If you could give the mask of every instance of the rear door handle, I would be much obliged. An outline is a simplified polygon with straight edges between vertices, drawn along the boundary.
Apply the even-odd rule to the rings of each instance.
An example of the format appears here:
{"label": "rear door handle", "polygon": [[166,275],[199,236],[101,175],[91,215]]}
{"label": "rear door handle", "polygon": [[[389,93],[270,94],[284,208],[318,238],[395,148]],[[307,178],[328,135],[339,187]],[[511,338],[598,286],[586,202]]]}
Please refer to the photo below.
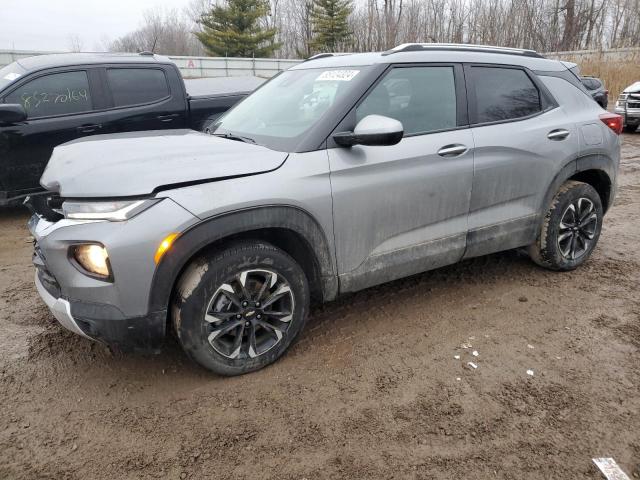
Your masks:
{"label": "rear door handle", "polygon": [[171,122],[180,115],[178,114],[170,114],[168,115],[161,115],[157,116],[157,119],[165,123]]}
{"label": "rear door handle", "polygon": [[560,141],[566,139],[570,134],[571,133],[567,130],[563,129],[556,129],[548,133],[547,137],[551,140]]}
{"label": "rear door handle", "polygon": [[92,133],[102,128],[102,125],[98,124],[92,124],[88,125],[84,125],[79,127],[77,127],[77,131],[81,133]]}
{"label": "rear door handle", "polygon": [[437,152],[439,156],[446,157],[456,157],[461,155],[467,152],[468,148],[464,145],[458,144],[448,145],[443,147]]}

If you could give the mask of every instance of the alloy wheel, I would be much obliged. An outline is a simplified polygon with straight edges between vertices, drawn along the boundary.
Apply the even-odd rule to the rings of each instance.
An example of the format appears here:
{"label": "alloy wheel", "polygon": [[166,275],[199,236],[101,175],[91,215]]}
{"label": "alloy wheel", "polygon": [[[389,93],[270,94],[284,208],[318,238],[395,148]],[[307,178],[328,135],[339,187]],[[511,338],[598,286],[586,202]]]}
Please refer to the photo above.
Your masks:
{"label": "alloy wheel", "polygon": [[287,280],[281,275],[273,271],[262,270],[246,270],[228,279],[216,290],[208,305],[204,319],[207,330],[208,341],[215,351],[227,358],[234,360],[250,359],[264,354],[281,342],[292,322],[295,303],[293,293]]}
{"label": "alloy wheel", "polygon": [[586,198],[579,198],[571,203],[566,209],[562,216],[558,232],[558,237],[557,241],[560,252],[564,257],[571,260],[575,260],[581,257],[587,253],[596,235],[598,220],[598,216],[594,205],[592,201]]}

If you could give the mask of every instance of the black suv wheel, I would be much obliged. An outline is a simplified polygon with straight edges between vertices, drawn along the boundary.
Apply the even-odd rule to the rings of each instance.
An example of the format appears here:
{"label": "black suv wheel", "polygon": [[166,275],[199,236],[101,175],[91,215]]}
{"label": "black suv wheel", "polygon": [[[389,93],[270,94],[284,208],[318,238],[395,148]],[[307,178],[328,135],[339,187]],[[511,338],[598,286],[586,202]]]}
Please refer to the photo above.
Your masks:
{"label": "black suv wheel", "polygon": [[260,242],[242,242],[210,255],[205,255],[191,263],[180,278],[173,301],[172,320],[180,343],[187,354],[205,368],[222,375],[237,375],[255,371],[272,363],[282,355],[303,329],[309,310],[309,291],[306,276],[298,264],[287,254],[271,245]]}
{"label": "black suv wheel", "polygon": [[568,181],[560,188],[544,218],[539,236],[535,243],[529,247],[529,253],[532,259],[539,265],[552,270],[565,271],[572,270],[583,264],[590,256],[598,241],[602,227],[603,211],[601,200],[594,188],[587,184],[575,181]]}

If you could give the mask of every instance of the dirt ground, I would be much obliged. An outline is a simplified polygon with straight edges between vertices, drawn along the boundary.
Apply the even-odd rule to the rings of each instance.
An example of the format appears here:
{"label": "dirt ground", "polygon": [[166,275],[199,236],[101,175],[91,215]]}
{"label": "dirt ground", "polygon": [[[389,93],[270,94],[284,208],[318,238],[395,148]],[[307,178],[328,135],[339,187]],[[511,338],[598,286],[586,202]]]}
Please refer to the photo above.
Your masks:
{"label": "dirt ground", "polygon": [[246,479],[538,479],[601,478],[591,463],[592,457],[614,457],[629,475],[640,479],[640,135],[624,136],[619,197],[608,217],[598,249],[586,266],[572,273],[545,272],[516,251],[497,254],[364,291],[315,310],[303,337],[282,360],[261,372],[238,378],[217,378],[191,363],[171,339],[162,355],[149,357],[113,354],[104,347],[67,332],[57,325],[35,293],[25,212],[18,210],[0,212],[0,479],[147,479],[151,478]]}

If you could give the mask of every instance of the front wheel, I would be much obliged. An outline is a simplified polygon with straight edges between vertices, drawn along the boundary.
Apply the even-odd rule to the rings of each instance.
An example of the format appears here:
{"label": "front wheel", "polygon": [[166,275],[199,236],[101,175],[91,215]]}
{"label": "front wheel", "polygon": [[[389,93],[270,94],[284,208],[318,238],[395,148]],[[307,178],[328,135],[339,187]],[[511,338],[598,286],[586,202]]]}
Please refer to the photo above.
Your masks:
{"label": "front wheel", "polygon": [[216,373],[223,375],[238,375],[254,371],[271,364],[281,356],[304,328],[309,307],[309,290],[306,277],[300,266],[287,254],[271,245],[260,242],[243,242],[211,255],[204,255],[190,264],[179,280],[173,301],[172,320],[180,343],[187,354],[199,364]]}
{"label": "front wheel", "polygon": [[535,243],[529,247],[530,257],[539,265],[552,270],[563,271],[573,270],[583,264],[589,257],[597,244],[601,232],[603,217],[603,210],[600,197],[593,187],[585,183],[574,181],[567,181],[558,191],[544,217],[540,233]]}

